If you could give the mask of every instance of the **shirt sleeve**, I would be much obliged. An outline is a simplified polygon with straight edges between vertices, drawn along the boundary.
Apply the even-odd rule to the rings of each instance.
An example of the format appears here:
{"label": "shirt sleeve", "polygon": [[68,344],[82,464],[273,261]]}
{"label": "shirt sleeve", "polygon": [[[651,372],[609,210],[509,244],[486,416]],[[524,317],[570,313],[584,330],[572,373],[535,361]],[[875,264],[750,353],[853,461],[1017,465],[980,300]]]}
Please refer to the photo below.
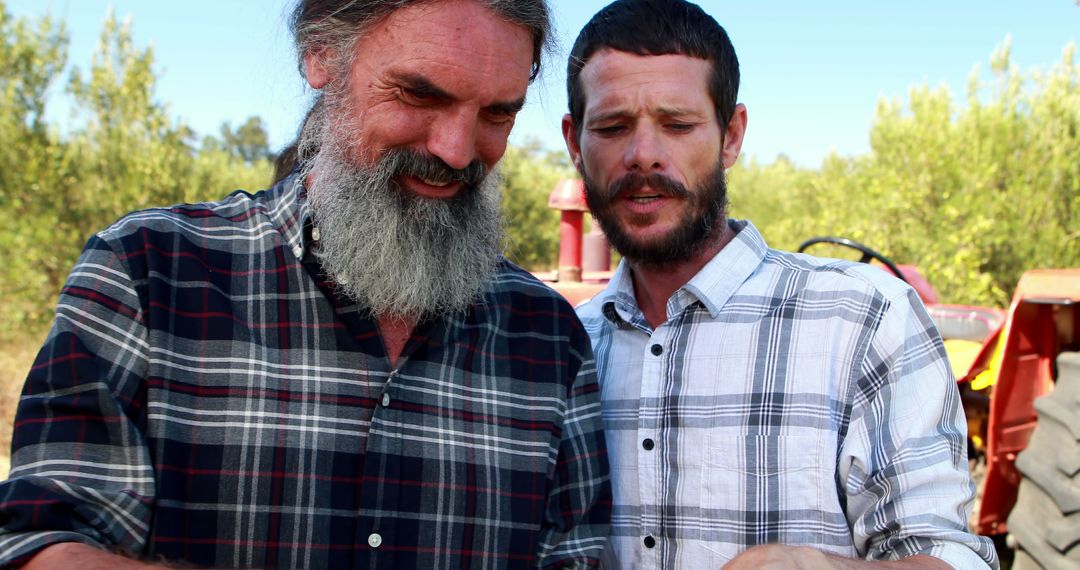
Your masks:
{"label": "shirt sleeve", "polygon": [[610,522],[612,501],[607,454],[601,415],[599,385],[597,381],[595,361],[588,341],[578,324],[579,337],[571,343],[580,348],[580,366],[568,394],[564,426],[551,488],[547,501],[544,527],[541,534],[537,561],[540,568],[591,568],[599,566],[599,558],[606,544]]}
{"label": "shirt sleeve", "polygon": [[139,555],[146,543],[154,498],[155,480],[144,437],[147,352],[146,329],[136,289],[137,281],[130,276],[124,262],[99,235],[89,241],[60,295],[54,324],[29,373],[18,405],[12,444],[12,468],[8,480],[0,484],[0,568],[21,563],[45,547],[58,542],[79,542],[131,555]]}
{"label": "shirt sleeve", "polygon": [[966,423],[956,383],[951,372],[939,333],[913,290],[882,304],[879,324],[871,338],[853,389],[851,422],[841,455],[841,478],[847,501],[847,515],[857,550],[867,559],[892,560],[918,554],[934,556],[958,568],[996,568],[998,563],[991,540],[968,531],[968,519],[975,493],[967,465]]}

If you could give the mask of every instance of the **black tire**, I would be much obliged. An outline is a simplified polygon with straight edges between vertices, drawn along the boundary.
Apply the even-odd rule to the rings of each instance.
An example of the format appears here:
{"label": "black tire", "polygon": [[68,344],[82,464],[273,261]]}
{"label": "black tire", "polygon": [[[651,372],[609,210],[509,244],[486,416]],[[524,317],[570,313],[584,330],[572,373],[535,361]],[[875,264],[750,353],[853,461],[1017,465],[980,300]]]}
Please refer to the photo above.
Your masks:
{"label": "black tire", "polygon": [[1009,531],[1017,546],[1017,555],[1012,570],[1075,570],[1080,568],[1080,352],[1067,352],[1058,356],[1058,375],[1053,392],[1035,401],[1038,423],[1026,450],[1018,455],[1016,466],[1022,476],[1017,501],[1008,519]]}

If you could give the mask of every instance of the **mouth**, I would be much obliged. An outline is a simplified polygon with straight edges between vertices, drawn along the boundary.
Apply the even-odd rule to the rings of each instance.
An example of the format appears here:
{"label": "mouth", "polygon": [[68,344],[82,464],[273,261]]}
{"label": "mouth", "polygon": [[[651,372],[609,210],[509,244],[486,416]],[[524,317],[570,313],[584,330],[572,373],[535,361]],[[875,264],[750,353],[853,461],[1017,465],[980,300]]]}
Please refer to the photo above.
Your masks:
{"label": "mouth", "polygon": [[430,179],[425,177],[405,175],[399,179],[403,187],[414,194],[426,198],[445,199],[454,197],[461,188],[461,183],[459,182],[442,179]]}
{"label": "mouth", "polygon": [[441,188],[446,186],[450,184],[450,181],[442,181],[425,178],[421,177],[417,177],[420,181],[427,185]]}
{"label": "mouth", "polygon": [[664,197],[659,194],[637,194],[639,195],[629,196],[627,199],[632,202],[639,204],[647,204]]}

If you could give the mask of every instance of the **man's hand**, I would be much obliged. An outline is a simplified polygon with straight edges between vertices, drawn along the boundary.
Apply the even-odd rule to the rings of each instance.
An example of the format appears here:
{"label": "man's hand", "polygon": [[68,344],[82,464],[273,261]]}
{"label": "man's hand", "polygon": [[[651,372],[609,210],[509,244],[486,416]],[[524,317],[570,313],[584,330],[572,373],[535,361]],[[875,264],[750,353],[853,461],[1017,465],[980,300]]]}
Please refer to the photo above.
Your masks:
{"label": "man's hand", "polygon": [[748,549],[724,566],[724,570],[791,570],[832,569],[837,567],[832,564],[825,554],[812,548],[782,545],[763,545]]}
{"label": "man's hand", "polygon": [[57,543],[42,550],[23,566],[23,570],[77,569],[82,570],[144,570],[156,568],[161,569],[166,567],[153,565],[110,553],[91,546],[79,543]]}
{"label": "man's hand", "polygon": [[724,570],[814,570],[818,569],[829,570],[882,570],[886,569],[905,570],[925,569],[936,570],[952,570],[950,565],[934,557],[919,555],[895,561],[867,561],[828,555],[808,547],[781,545],[763,545],[748,549],[724,566]]}

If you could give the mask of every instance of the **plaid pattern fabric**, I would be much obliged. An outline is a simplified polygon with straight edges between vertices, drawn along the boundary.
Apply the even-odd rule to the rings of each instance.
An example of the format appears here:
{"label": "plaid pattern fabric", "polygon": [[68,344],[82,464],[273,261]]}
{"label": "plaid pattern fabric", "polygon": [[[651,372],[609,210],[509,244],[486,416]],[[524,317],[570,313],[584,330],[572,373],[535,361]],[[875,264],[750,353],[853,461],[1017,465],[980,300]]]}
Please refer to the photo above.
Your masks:
{"label": "plaid pattern fabric", "polygon": [[54,541],[80,541],[142,557],[217,567],[310,568],[519,568],[538,566],[595,567],[608,531],[610,491],[594,362],[585,332],[569,304],[526,273],[505,261],[482,301],[460,316],[421,323],[407,344],[396,369],[391,369],[374,320],[337,294],[308,254],[307,209],[302,185],[296,176],[253,196],[238,191],[222,202],[135,212],[91,239],[62,293],[53,328],[29,375],[16,418],[12,477],[0,486],[0,566],[20,561]]}
{"label": "plaid pattern fabric", "polygon": [[718,568],[747,547],[769,543],[806,545],[847,557],[889,559],[922,553],[938,557],[961,569],[997,564],[990,540],[967,533],[966,520],[974,490],[967,471],[965,425],[959,398],[937,331],[912,290],[874,267],[770,250],[751,223],[732,222],[739,235],[667,302],[668,321],[652,331],[635,301],[630,273],[623,263],[606,291],[578,309],[596,351],[611,464],[614,499],[612,533],[602,566],[613,568]]}

